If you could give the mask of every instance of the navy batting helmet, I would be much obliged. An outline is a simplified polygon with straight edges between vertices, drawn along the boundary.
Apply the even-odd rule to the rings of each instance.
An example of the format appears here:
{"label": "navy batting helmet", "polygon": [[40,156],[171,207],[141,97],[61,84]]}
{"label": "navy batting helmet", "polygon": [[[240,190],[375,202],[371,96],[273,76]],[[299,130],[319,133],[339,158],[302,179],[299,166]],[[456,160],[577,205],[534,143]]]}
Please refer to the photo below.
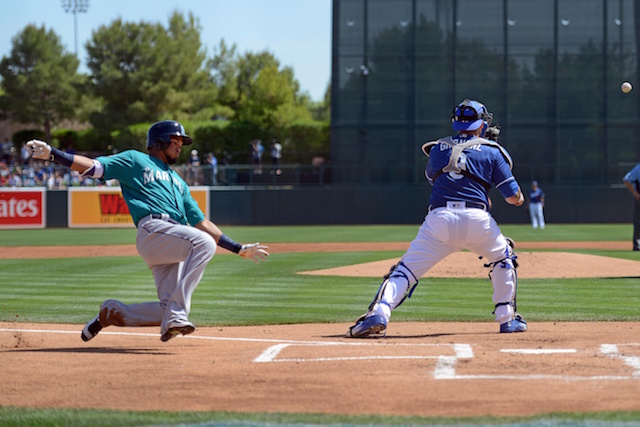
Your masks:
{"label": "navy batting helmet", "polygon": [[174,135],[183,137],[183,145],[189,145],[193,142],[192,138],[187,135],[183,126],[179,122],[171,120],[167,120],[165,121],[161,121],[154,124],[149,128],[147,135],[147,141],[146,145],[147,149],[152,147],[161,150],[167,147],[171,143],[170,136]]}
{"label": "navy batting helmet", "polygon": [[454,108],[452,115],[452,128],[457,131],[475,131],[483,125],[485,129],[490,125],[493,115],[487,111],[486,107],[482,103],[472,100],[466,99]]}

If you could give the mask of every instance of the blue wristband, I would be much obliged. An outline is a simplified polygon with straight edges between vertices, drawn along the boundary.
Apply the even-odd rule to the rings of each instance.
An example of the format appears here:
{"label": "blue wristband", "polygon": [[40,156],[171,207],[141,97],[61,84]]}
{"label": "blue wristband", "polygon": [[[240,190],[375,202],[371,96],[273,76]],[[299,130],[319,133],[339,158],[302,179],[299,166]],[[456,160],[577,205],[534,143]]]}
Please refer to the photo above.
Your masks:
{"label": "blue wristband", "polygon": [[241,250],[242,246],[242,245],[229,238],[229,237],[224,234],[222,234],[219,239],[218,245],[221,247],[237,254]]}
{"label": "blue wristband", "polygon": [[64,152],[54,147],[51,147],[51,152],[52,160],[57,163],[70,168],[73,163],[74,159],[74,155],[69,153]]}

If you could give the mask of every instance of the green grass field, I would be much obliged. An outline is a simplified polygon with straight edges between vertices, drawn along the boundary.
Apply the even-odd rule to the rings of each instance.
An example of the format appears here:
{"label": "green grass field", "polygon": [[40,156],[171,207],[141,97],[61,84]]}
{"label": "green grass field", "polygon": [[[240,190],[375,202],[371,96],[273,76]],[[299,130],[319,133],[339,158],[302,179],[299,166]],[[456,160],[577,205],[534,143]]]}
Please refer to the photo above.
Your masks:
{"label": "green grass field", "polygon": [[[298,271],[328,268],[399,257],[403,253],[396,251],[311,253],[276,253],[260,266],[225,252],[214,257],[193,297],[191,320],[199,326],[351,322],[365,310],[378,288],[380,279],[297,275]],[[95,315],[103,299],[113,298],[129,303],[156,300],[151,274],[142,259],[137,257],[58,258],[46,259],[0,259],[0,321],[21,322],[72,323],[81,325]],[[200,425],[290,425],[441,424],[516,423],[511,425],[536,425],[544,419],[436,419],[365,417],[331,417],[322,415],[232,414],[174,414],[46,410],[35,411],[16,408],[0,408],[0,425],[174,425],[188,423]],[[518,309],[528,321],[640,321],[640,266],[637,277],[601,279],[520,279],[518,285]],[[491,285],[489,279],[431,279],[421,281],[412,298],[394,313],[394,321],[492,321]],[[225,232],[237,241],[284,242],[377,242],[410,241],[418,230],[416,226],[223,227]],[[135,229],[99,230],[45,229],[41,230],[3,230],[0,234],[0,246],[21,246],[111,244],[132,244],[135,240]],[[533,230],[528,226],[502,226],[503,233],[519,241],[628,241],[630,246],[631,225],[550,225],[543,231]],[[565,420],[570,424],[585,419],[607,422],[624,422],[640,419],[639,413],[611,414],[579,414],[543,418]],[[580,250],[585,253],[640,261],[640,253],[630,251]]]}
{"label": "green grass field", "polygon": [[[408,242],[415,237],[419,224],[414,225],[373,225],[327,226],[232,226],[221,227],[225,233],[238,241],[256,241],[277,243],[324,242]],[[136,232],[135,228],[113,229],[80,229],[51,228],[39,230],[1,230],[0,235],[0,246],[86,245],[99,244],[109,245],[134,243]],[[555,225],[551,224],[544,230],[533,230],[529,225],[500,225],[504,234],[513,238],[517,241],[625,241],[631,243],[632,229],[631,224],[601,224]]]}

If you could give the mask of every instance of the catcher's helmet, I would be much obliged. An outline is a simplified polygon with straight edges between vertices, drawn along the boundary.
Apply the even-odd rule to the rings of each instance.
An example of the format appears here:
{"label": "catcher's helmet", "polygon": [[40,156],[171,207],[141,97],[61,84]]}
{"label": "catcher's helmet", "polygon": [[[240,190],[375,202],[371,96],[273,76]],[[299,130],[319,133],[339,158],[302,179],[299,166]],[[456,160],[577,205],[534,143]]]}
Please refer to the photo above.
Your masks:
{"label": "catcher's helmet", "polygon": [[452,113],[452,128],[457,131],[473,131],[483,126],[485,130],[490,125],[493,115],[487,111],[486,107],[480,102],[473,100],[465,99],[464,101],[455,107]]}
{"label": "catcher's helmet", "polygon": [[171,120],[167,120],[165,121],[161,121],[154,124],[148,129],[146,148],[148,149],[152,147],[161,150],[167,147],[171,143],[170,136],[174,135],[183,137],[183,145],[189,145],[193,142],[192,138],[187,135],[183,126],[179,122]]}

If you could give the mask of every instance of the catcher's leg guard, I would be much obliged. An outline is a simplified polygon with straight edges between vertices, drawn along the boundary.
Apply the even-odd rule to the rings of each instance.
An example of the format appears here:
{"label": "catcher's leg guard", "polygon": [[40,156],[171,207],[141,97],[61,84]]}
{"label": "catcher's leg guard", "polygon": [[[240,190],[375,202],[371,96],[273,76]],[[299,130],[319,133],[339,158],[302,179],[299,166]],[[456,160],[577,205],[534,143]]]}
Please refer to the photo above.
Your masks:
{"label": "catcher's leg guard", "polygon": [[392,309],[397,308],[406,298],[411,297],[413,291],[417,285],[418,281],[410,270],[401,262],[399,264],[392,266],[389,272],[384,277],[384,279],[374,299],[368,308],[367,312],[360,316],[346,334],[347,337],[358,338],[380,333],[386,330],[387,321],[389,321]]}
{"label": "catcher's leg guard", "polygon": [[374,299],[370,305],[365,316],[366,318],[371,313],[382,315],[385,320],[388,321],[392,310],[396,308],[402,304],[406,298],[410,298],[414,290],[418,283],[418,279],[414,275],[406,266],[402,261],[396,265],[392,266],[388,274],[384,276],[384,279]]}
{"label": "catcher's leg guard", "polygon": [[517,257],[510,243],[505,250],[505,258],[493,263],[488,264],[491,268],[489,275],[491,279],[494,291],[493,296],[493,300],[495,304],[495,309],[493,313],[497,322],[501,324],[511,321],[515,318],[517,307],[516,303],[517,283]]}

